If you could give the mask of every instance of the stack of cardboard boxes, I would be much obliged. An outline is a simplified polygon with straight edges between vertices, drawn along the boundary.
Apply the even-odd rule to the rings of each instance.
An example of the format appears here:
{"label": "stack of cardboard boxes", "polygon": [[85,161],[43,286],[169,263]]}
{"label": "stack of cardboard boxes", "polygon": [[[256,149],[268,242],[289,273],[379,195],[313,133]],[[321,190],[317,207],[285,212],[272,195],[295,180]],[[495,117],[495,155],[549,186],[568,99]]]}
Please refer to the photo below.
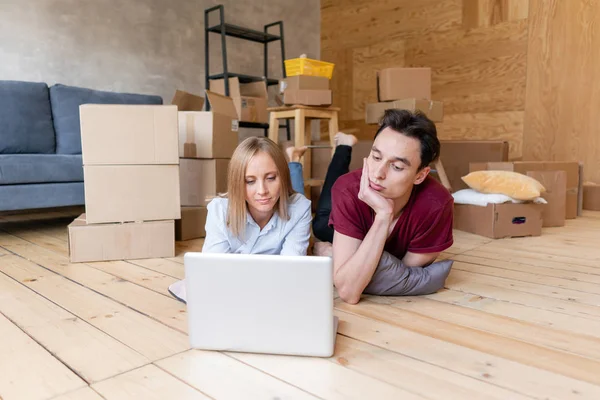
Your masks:
{"label": "stack of cardboard boxes", "polygon": [[412,111],[419,110],[425,113],[433,122],[441,122],[443,118],[443,103],[439,101],[435,101],[431,100],[431,68],[402,68],[396,67],[381,70],[377,74],[378,103],[367,104],[365,120],[367,124],[378,124],[386,109],[404,109]]}
{"label": "stack of cardboard boxes", "polygon": [[85,213],[68,226],[70,258],[72,262],[100,261],[145,258],[173,257],[175,252],[174,221],[180,217],[180,198],[177,120],[177,107],[169,105],[89,105],[80,106],[82,153],[84,169]]}
{"label": "stack of cardboard boxes", "polygon": [[176,222],[176,240],[186,240],[205,237],[205,227],[207,212],[206,206],[211,199],[219,194],[227,191],[227,172],[230,159],[238,144],[238,110],[248,110],[248,106],[236,109],[235,104],[236,100],[207,90],[207,97],[211,107],[211,111],[179,111],[179,151],[181,199],[181,219]]}

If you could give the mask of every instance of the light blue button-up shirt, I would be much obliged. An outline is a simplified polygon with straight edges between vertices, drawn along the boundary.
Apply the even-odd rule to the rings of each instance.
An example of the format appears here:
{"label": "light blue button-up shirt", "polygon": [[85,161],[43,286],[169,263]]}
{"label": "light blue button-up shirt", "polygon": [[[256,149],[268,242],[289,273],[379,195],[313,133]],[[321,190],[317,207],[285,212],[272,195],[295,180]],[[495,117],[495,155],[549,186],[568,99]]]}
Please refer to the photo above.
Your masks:
{"label": "light blue button-up shirt", "polygon": [[289,220],[282,220],[277,211],[262,230],[248,213],[243,241],[233,235],[226,225],[228,198],[215,198],[207,205],[208,213],[205,227],[206,235],[202,252],[212,253],[263,254],[286,255],[306,255],[309,243],[312,216],[311,209],[311,202],[301,194],[295,192],[288,203],[288,210]]}

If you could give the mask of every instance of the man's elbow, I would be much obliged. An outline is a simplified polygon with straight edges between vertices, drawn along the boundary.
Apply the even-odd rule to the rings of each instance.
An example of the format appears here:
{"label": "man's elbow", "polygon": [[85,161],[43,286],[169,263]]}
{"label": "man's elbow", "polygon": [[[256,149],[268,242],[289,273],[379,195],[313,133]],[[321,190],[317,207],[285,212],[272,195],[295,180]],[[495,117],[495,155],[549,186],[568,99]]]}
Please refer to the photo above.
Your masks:
{"label": "man's elbow", "polygon": [[345,302],[351,304],[357,304],[360,300],[361,293],[355,290],[348,285],[343,283],[334,281],[339,297]]}

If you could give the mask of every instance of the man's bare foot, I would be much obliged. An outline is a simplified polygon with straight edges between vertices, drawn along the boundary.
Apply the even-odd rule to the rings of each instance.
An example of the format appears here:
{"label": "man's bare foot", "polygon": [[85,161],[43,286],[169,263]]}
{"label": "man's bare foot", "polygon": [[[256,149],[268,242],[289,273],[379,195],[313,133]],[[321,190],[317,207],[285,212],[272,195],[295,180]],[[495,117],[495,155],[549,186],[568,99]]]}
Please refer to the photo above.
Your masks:
{"label": "man's bare foot", "polygon": [[290,162],[299,162],[302,156],[303,156],[307,149],[306,145],[299,148],[298,148],[291,146],[285,149],[285,151],[287,155]]}
{"label": "man's bare foot", "polygon": [[317,256],[333,257],[332,256],[332,244],[328,242],[315,242],[313,249],[313,254]]}
{"label": "man's bare foot", "polygon": [[336,147],[338,145],[342,145],[353,146],[357,143],[358,139],[354,135],[350,134],[346,134],[341,132],[338,132],[335,136]]}

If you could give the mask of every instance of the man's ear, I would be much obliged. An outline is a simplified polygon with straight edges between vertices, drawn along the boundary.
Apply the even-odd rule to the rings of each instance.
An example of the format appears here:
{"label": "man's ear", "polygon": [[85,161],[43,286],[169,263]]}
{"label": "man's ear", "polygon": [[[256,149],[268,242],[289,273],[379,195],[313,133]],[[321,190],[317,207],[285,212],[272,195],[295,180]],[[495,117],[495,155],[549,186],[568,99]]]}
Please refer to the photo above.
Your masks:
{"label": "man's ear", "polygon": [[417,185],[423,182],[429,173],[430,173],[431,169],[428,165],[427,167],[425,167],[419,171],[418,171],[414,181],[414,184]]}

